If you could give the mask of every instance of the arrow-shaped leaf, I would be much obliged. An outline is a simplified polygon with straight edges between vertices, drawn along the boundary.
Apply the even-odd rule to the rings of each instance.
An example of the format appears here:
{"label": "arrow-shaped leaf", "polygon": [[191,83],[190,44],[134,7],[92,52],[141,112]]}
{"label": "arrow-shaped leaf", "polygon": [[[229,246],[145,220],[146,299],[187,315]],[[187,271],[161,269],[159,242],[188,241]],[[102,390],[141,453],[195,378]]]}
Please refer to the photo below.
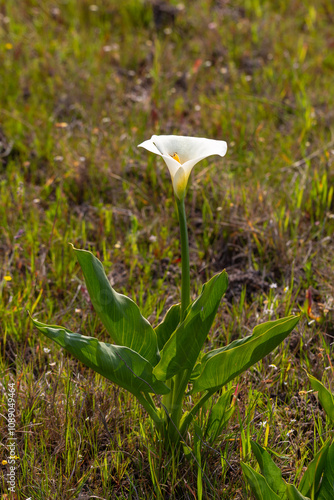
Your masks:
{"label": "arrow-shaped leaf", "polygon": [[32,319],[33,323],[42,333],[65,349],[86,365],[98,373],[115,383],[136,395],[141,392],[148,393],[167,394],[170,390],[165,384],[157,380],[152,373],[153,368],[151,364],[139,354],[127,347],[114,345],[98,341],[96,338],[85,336],[72,332],[65,328],[58,326],[49,326]]}
{"label": "arrow-shaped leaf", "polygon": [[180,304],[176,304],[170,307],[161,323],[155,328],[156,335],[157,337],[158,347],[161,352],[165,344],[176,329],[180,321],[180,313],[181,309]]}
{"label": "arrow-shaped leaf", "polygon": [[321,478],[326,462],[330,441],[328,440],[322,447],[311,462],[309,464],[305,472],[299,485],[299,491],[304,495],[315,499],[315,493],[317,492]]}
{"label": "arrow-shaped leaf", "polygon": [[255,441],[251,441],[252,450],[255,455],[260,467],[262,473],[271,489],[281,497],[279,498],[285,498],[286,484],[282,477],[281,469],[276,465],[273,461],[269,453]]}
{"label": "arrow-shaped leaf", "polygon": [[262,475],[258,473],[253,469],[245,463],[241,463],[242,470],[244,475],[248,482],[257,500],[281,500],[281,497],[279,496],[271,489],[266,480]]}
{"label": "arrow-shaped leaf", "polygon": [[321,486],[319,492],[317,496],[317,500],[332,500],[334,497],[334,441],[328,450],[325,469],[324,470]]}
{"label": "arrow-shaped leaf", "polygon": [[154,374],[161,380],[167,380],[179,372],[186,369],[192,369],[208,334],[217,311],[220,301],[228,286],[228,280],[226,272],[223,272],[214,276],[203,287],[200,296],[188,307],[186,316],[184,320],[177,328],[165,344],[161,353],[161,359],[154,369]]}
{"label": "arrow-shaped leaf", "polygon": [[290,484],[287,484],[286,489],[287,496],[288,500],[310,500],[310,498],[308,497],[303,496],[297,489],[294,485]]}
{"label": "arrow-shaped leaf", "polygon": [[90,251],[74,249],[78,260],[83,272],[88,292],[95,310],[110,335],[116,344],[120,346],[126,346],[138,353],[146,359],[154,366],[159,360],[159,355],[156,335],[154,330],[148,321],[142,316],[138,307],[130,298],[118,293],[112,288],[103,268],[102,264]]}
{"label": "arrow-shaped leaf", "polygon": [[299,316],[292,316],[287,318],[283,318],[275,321],[267,322],[254,328],[253,334],[243,339],[234,341],[227,346],[212,351],[206,354],[203,358],[201,364],[196,366],[191,379],[193,382],[192,394],[201,391],[218,389],[256,363],[268,354],[283,341],[296,325],[299,320]]}
{"label": "arrow-shaped leaf", "polygon": [[314,391],[318,391],[319,400],[327,415],[333,423],[334,421],[334,395],[328,390],[326,388],[321,382],[311,375],[309,373],[308,376],[309,380]]}

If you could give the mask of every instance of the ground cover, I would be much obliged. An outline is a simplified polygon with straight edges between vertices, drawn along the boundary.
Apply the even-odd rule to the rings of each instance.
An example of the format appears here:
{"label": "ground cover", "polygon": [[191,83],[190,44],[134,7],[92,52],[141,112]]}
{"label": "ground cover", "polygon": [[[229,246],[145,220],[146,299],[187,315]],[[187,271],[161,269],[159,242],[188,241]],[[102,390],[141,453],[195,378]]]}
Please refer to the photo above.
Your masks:
{"label": "ground cover", "polygon": [[[333,389],[333,294],[334,272],[333,132],[334,8],[330,0],[310,1],[205,1],[152,3],[132,0],[107,3],[70,0],[58,3],[8,0],[0,9],[0,221],[1,415],[7,415],[5,391],[9,382],[17,383],[17,498],[199,498],[224,498],[247,499],[252,497],[241,476],[240,460],[256,465],[249,442],[253,439],[274,451],[286,481],[296,480],[333,430],[309,384],[305,369]],[[154,133],[202,136],[224,140],[229,144],[226,157],[208,159],[194,169],[186,203],[188,218],[193,296],[214,273],[226,268],[230,284],[208,339],[207,348],[216,348],[246,335],[260,322],[303,311],[299,325],[282,345],[234,384],[236,413],[215,444],[194,436],[193,456],[178,462],[164,453],[157,439],[152,446],[153,428],[133,398],[84,367],[37,333],[27,315],[28,309],[38,321],[66,325],[72,330],[106,340],[105,330],[92,309],[82,276],[70,245],[90,250],[101,259],[114,288],[132,297],[154,326],[178,297],[181,279],[179,233],[169,173],[163,163],[136,146]],[[2,460],[6,461],[6,420],[1,418]],[[202,412],[204,425],[209,413]],[[6,491],[4,475],[0,486]],[[1,465],[5,474],[8,464]]]}

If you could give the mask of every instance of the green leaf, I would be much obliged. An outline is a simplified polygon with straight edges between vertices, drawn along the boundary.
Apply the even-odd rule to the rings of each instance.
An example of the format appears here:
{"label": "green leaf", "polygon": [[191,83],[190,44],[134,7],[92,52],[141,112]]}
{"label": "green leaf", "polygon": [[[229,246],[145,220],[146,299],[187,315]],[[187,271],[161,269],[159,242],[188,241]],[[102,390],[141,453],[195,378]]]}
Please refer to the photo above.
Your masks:
{"label": "green leaf", "polygon": [[170,390],[166,385],[156,379],[152,373],[153,367],[147,360],[134,351],[126,347],[114,345],[98,341],[96,338],[85,336],[72,332],[65,328],[53,325],[49,326],[32,319],[33,323],[42,333],[65,349],[86,365],[101,375],[136,395],[141,392],[148,393],[167,394]]}
{"label": "green leaf", "polygon": [[258,473],[253,469],[245,463],[241,463],[242,470],[244,475],[248,482],[257,500],[281,500],[281,497],[279,496],[271,489],[266,480],[262,475]]}
{"label": "green leaf", "polygon": [[321,484],[319,492],[317,496],[317,500],[334,500],[334,441],[328,450],[326,463]]}
{"label": "green leaf", "polygon": [[219,434],[221,434],[222,430],[226,425],[232,416],[235,410],[235,406],[230,406],[231,400],[231,396],[234,389],[232,386],[231,388],[221,395],[218,399],[216,403],[212,408],[210,412],[208,421],[206,429],[206,434],[209,438],[211,442],[215,442]]}
{"label": "green leaf", "polygon": [[317,492],[323,471],[326,464],[326,460],[330,443],[329,439],[322,447],[320,450],[309,464],[300,482],[298,490],[304,495],[315,499],[315,493]]}
{"label": "green leaf", "polygon": [[291,316],[274,321],[264,323],[254,328],[253,334],[243,339],[234,341],[227,346],[212,351],[206,354],[202,359],[200,367],[196,366],[194,373],[196,377],[192,375],[193,387],[190,393],[195,393],[204,390],[213,390],[218,389],[256,363],[268,354],[281,343],[297,324],[299,320],[299,316]]}
{"label": "green leaf", "polygon": [[105,272],[101,262],[89,251],[74,249],[78,260],[83,272],[88,292],[95,310],[110,335],[116,344],[120,346],[126,346],[138,353],[146,359],[154,366],[159,360],[159,354],[156,333],[148,321],[142,316],[138,307],[130,298],[116,292],[111,286]]}
{"label": "green leaf", "polygon": [[192,369],[208,334],[217,311],[220,301],[228,286],[228,280],[226,272],[223,272],[212,277],[202,288],[200,296],[188,307],[186,316],[184,320],[177,328],[166,343],[161,353],[161,361],[154,367],[154,372],[158,379],[163,380],[167,380],[181,371],[187,369]]}
{"label": "green leaf", "polygon": [[284,497],[286,489],[286,484],[282,477],[281,469],[276,465],[273,461],[269,453],[262,447],[258,443],[251,441],[252,450],[259,464],[261,471],[263,475],[266,479],[270,488],[282,498]]}
{"label": "green leaf", "polygon": [[303,496],[296,488],[294,485],[288,484],[287,483],[286,490],[288,500],[310,500],[310,498],[308,497]]}
{"label": "green leaf", "polygon": [[175,304],[168,310],[163,320],[155,329],[156,334],[158,343],[158,347],[161,352],[165,344],[176,329],[180,321],[180,316],[181,308],[180,304]]}
{"label": "green leaf", "polygon": [[322,406],[330,420],[334,423],[334,395],[328,390],[325,387],[321,382],[311,375],[307,374],[309,379],[313,390],[318,392],[319,400]]}

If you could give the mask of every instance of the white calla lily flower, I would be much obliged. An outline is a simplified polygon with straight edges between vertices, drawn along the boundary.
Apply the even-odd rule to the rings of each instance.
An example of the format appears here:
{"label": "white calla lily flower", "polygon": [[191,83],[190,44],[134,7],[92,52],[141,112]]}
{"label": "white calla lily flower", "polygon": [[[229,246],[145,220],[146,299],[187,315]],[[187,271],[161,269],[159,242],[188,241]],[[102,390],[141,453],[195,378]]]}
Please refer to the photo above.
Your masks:
{"label": "white calla lily flower", "polygon": [[150,140],[146,140],[137,147],[142,147],[151,152],[161,156],[164,160],[169,170],[172,179],[174,191],[176,196],[180,200],[184,198],[189,177],[193,168],[198,162],[207,157],[213,155],[219,155],[223,157],[226,153],[227,149],[227,145],[225,141],[215,140],[204,138],[200,138],[184,136],[168,135],[153,135]]}

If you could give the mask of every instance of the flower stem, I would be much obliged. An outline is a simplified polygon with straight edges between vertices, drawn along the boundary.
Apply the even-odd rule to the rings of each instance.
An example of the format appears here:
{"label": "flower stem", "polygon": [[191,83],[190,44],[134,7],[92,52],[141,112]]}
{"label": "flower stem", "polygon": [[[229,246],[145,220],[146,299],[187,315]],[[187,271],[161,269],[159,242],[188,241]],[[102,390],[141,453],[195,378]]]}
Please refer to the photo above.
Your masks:
{"label": "flower stem", "polygon": [[[185,210],[184,199],[180,200],[176,198],[180,228],[181,246],[181,263],[182,267],[181,288],[181,323],[185,318],[187,309],[190,303],[190,275],[189,252],[188,234]],[[189,374],[189,370],[184,370],[173,377],[171,388],[171,392],[168,399],[170,415],[173,423],[169,422],[169,437],[171,441],[175,443],[179,438],[178,428],[182,412],[182,403],[185,390],[187,386]]]}
{"label": "flower stem", "polygon": [[190,275],[189,252],[188,233],[187,226],[185,210],[184,199],[180,200],[176,198],[177,202],[178,214],[180,227],[181,245],[181,263],[182,267],[181,288],[181,321],[183,321],[185,317],[185,313],[188,306],[190,302]]}

